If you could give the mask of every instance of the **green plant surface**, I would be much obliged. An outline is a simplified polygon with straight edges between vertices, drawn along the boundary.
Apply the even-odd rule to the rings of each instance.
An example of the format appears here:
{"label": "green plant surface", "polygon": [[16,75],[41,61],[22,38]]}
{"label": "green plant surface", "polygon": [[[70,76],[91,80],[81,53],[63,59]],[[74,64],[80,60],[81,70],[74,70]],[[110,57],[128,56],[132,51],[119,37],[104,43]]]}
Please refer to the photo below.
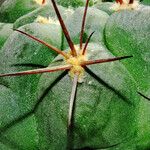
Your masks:
{"label": "green plant surface", "polygon": [[0,50],[7,39],[13,31],[12,28],[13,28],[13,24],[10,24],[0,23]]}
{"label": "green plant surface", "polygon": [[1,150],[6,150],[10,148],[11,149],[24,150],[28,149],[37,150],[38,148],[38,138],[37,125],[35,116],[33,114],[29,116],[28,117],[21,120],[13,126],[10,126],[8,130],[4,133],[1,135],[1,139],[2,143],[7,147],[1,147]]}
{"label": "green plant surface", "polygon": [[[74,8],[81,6],[85,6],[86,2],[85,0],[56,0],[58,4],[63,6],[66,7],[76,7]],[[90,0],[89,5],[94,5],[96,3],[102,1],[100,0]]]}
{"label": "green plant surface", "polygon": [[[14,23],[13,28],[17,29],[17,28],[26,24],[28,24],[36,21],[37,17],[40,16],[44,17],[49,19],[49,17],[54,20],[57,21],[57,17],[53,8],[51,5],[45,5],[47,6],[40,7],[29,13],[25,15],[24,15],[16,20]],[[71,9],[67,9],[61,6],[58,6],[59,9],[64,20],[68,18],[73,12],[73,10]]]}
{"label": "green plant surface", "polygon": [[148,0],[143,0],[142,3],[142,4],[146,5],[150,5],[150,1]]}
{"label": "green plant surface", "polygon": [[35,2],[33,1],[35,0],[6,0],[5,3],[4,1],[0,7],[0,22],[11,23],[12,23],[18,19],[20,17],[39,7],[39,5]]}
{"label": "green plant surface", "polygon": [[[86,23],[84,33],[84,38],[85,42],[88,36],[93,32],[94,32],[93,36],[92,37],[91,42],[96,42],[96,43],[100,42],[104,42],[104,34],[103,34],[106,22],[109,17],[109,15],[103,11],[99,10],[95,8],[88,8],[87,16],[86,19]],[[75,10],[75,11],[66,21],[66,25],[69,31],[74,43],[78,44],[79,42],[80,30],[82,22],[82,18],[84,10],[84,8],[82,7],[80,7]],[[80,16],[82,17],[79,17]]]}
{"label": "green plant surface", "polygon": [[134,56],[134,61],[128,62],[123,62],[128,68],[128,69],[133,75],[135,79],[138,83],[139,90],[141,90],[146,91],[149,87],[150,75],[149,77],[150,69],[150,54],[149,50],[150,46],[150,7],[142,7],[142,8],[136,11],[123,11],[118,13],[114,13],[114,14],[110,16],[106,25],[105,32],[105,36],[106,44],[108,48],[113,54],[118,55],[118,54],[123,55],[130,54]]}
{"label": "green plant surface", "polygon": [[[150,133],[149,135],[150,131],[150,111],[149,107],[150,109],[150,105],[149,101],[148,101],[142,97],[141,98],[139,105],[139,115],[138,124],[140,131],[139,129],[139,133],[138,137],[140,137],[139,140],[140,141],[138,145],[139,149],[144,150],[144,148],[147,149],[145,148],[149,149],[150,145]],[[145,93],[149,98],[150,96],[150,88],[148,88],[148,89]]]}
{"label": "green plant surface", "polygon": [[105,2],[103,3],[98,3],[95,5],[93,6],[96,7],[98,9],[99,9],[105,12],[109,15],[110,15],[115,12],[111,9],[111,6],[114,4],[110,2]]}

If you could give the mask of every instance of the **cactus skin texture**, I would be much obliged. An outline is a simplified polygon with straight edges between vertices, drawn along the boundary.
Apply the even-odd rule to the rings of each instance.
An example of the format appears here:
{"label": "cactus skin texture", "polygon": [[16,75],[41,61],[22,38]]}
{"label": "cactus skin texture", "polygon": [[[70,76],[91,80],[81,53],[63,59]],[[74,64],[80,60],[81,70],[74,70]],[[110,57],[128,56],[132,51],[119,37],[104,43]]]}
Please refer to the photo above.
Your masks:
{"label": "cactus skin texture", "polygon": [[[64,1],[57,1],[58,5],[54,0],[48,1],[39,0],[39,4],[34,1],[27,1],[32,4],[26,12],[26,2],[22,2],[20,9],[22,9],[21,15],[12,14],[13,10],[20,11],[17,5],[15,7],[8,1],[1,6],[6,9],[6,3],[9,9],[8,13],[1,20],[4,27],[0,29],[0,39],[4,37],[2,41],[0,52],[0,103],[0,112],[3,116],[0,116],[0,147],[4,150],[20,149],[24,150],[28,149],[35,150],[39,149],[44,150],[51,150],[55,149],[64,150],[78,150],[87,149],[98,150],[96,149],[140,150],[149,149],[150,145],[149,125],[150,121],[149,84],[149,68],[150,64],[149,57],[149,32],[148,28],[149,24],[149,7],[140,5],[139,10],[126,10],[115,12],[110,9],[112,3],[107,4],[95,4],[88,0],[84,1],[85,7],[76,8],[81,4],[74,5],[78,1],[72,1],[72,8],[67,8],[71,4]],[[6,25],[8,32],[6,36],[2,33]],[[0,15],[4,12],[1,8]],[[47,18],[46,22],[42,20]],[[19,0],[14,1],[19,3]],[[63,6],[58,6],[62,3]],[[12,16],[7,15],[11,13]]]}

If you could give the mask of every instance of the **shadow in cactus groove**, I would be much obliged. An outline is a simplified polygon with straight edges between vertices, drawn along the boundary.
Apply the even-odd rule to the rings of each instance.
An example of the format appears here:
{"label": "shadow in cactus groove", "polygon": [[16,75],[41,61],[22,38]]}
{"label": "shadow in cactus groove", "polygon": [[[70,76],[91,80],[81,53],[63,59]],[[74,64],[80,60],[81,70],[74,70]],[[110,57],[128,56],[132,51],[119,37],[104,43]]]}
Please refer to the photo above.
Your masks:
{"label": "shadow in cactus groove", "polygon": [[122,142],[109,146],[107,146],[96,148],[85,147],[80,149],[69,149],[72,150],[101,150],[102,149],[103,150],[109,148],[115,147],[121,144]]}
{"label": "shadow in cactus groove", "polygon": [[10,148],[13,149],[17,149],[21,150],[22,149],[21,146],[20,146],[14,142],[8,139],[4,136],[1,135],[0,138],[0,142],[5,145],[6,145]]}
{"label": "shadow in cactus groove", "polygon": [[149,101],[150,101],[150,98],[147,97],[140,92],[138,92],[138,94]]}
{"label": "shadow in cactus groove", "polygon": [[127,100],[129,99],[123,95],[118,91],[112,87],[112,86],[108,84],[99,77],[89,69],[90,68],[85,67],[86,72],[88,73],[101,84],[103,85],[112,91],[117,95],[125,102],[129,105],[134,105],[130,102],[132,101]]}
{"label": "shadow in cactus groove", "polygon": [[26,67],[39,68],[44,68],[48,67],[43,65],[37,64],[28,63],[24,64],[14,64],[10,66],[13,67]]}

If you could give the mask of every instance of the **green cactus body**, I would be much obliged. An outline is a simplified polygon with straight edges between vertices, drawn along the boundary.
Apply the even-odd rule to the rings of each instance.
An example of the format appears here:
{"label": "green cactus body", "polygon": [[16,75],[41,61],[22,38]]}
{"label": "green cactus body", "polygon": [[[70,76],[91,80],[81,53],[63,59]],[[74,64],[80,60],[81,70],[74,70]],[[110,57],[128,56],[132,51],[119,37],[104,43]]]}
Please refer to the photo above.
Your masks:
{"label": "green cactus body", "polygon": [[[131,54],[134,56],[134,60],[129,63],[127,62],[123,62],[123,64],[127,67],[129,71],[137,82],[138,86],[137,84],[138,91],[142,91],[146,94],[149,95],[148,89],[149,89],[150,78],[149,73],[150,75],[150,51],[149,53],[150,41],[150,9],[149,7],[141,6],[141,9],[138,10],[133,12],[129,11],[125,11],[117,13],[115,13],[111,16],[106,25],[105,32],[105,38],[107,47],[114,55],[120,54],[124,55],[125,54]],[[144,150],[149,148],[149,134],[150,130],[149,123],[150,123],[149,116],[150,111],[149,106],[150,108],[149,102],[148,102],[143,98],[141,98],[139,105],[139,116],[137,117],[139,129],[138,127],[138,134],[139,134],[136,140],[137,146],[135,149]]]}
{"label": "green cactus body", "polygon": [[[149,6],[141,6],[139,10],[121,11],[113,13],[110,9],[111,3],[100,3],[88,8],[83,39],[83,47],[88,37],[94,30],[95,32],[87,48],[86,57],[91,60],[103,59],[121,56],[128,56],[133,55],[133,58],[117,62],[112,62],[88,66],[89,70],[85,75],[83,82],[78,84],[78,88],[76,98],[76,106],[74,119],[73,137],[71,149],[90,149],[94,150],[99,149],[122,150],[142,150],[149,149],[150,143],[149,139],[150,123],[149,115],[150,113],[150,104],[136,93],[140,90],[150,97],[149,87],[150,59],[149,55],[150,39],[150,10]],[[53,73],[46,73],[38,75],[32,75],[13,77],[6,77],[0,78],[0,115],[0,148],[3,150],[38,150],[65,150],[67,146],[67,119],[72,79],[67,72],[60,71]],[[31,0],[24,0],[20,2],[20,0],[6,0],[0,7],[0,22],[11,22],[14,24],[0,24],[0,73],[4,73],[15,72],[59,65],[66,63],[64,59],[46,47],[35,41],[15,31],[13,33],[11,28],[18,29],[26,32],[66,52],[68,57],[70,51],[62,30],[51,5],[40,6]],[[58,1],[60,11],[72,39],[76,47],[79,47],[81,26],[84,7],[77,7],[83,5],[83,1],[74,1]],[[53,22],[43,23],[38,23],[35,21],[39,15],[53,20]],[[93,75],[90,70],[95,73]],[[65,8],[71,6],[72,8]]]}
{"label": "green cactus body", "polygon": [[0,7],[0,22],[12,23],[20,17],[39,7],[39,5],[33,0],[6,0],[5,3],[4,1]]}

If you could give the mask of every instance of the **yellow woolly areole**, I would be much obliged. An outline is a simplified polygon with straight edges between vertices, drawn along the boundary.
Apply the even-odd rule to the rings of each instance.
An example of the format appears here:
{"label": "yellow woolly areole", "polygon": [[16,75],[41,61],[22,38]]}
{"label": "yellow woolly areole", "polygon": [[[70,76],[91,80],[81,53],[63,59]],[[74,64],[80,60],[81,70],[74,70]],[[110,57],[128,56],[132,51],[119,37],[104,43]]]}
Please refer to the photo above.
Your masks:
{"label": "yellow woolly areole", "polygon": [[55,20],[49,17],[49,18],[44,17],[39,15],[36,19],[35,22],[37,22],[43,24],[59,24],[59,21],[57,20]]}
{"label": "yellow woolly areole", "polygon": [[78,52],[76,57],[74,57],[70,54],[72,53],[70,51],[68,55],[69,57],[70,58],[66,59],[66,63],[71,65],[72,67],[69,72],[69,74],[71,77],[72,78],[73,78],[75,74],[79,74],[79,77],[78,82],[82,82],[82,81],[84,77],[84,68],[81,66],[83,62],[85,62],[87,60],[86,56],[81,54],[81,53],[76,46],[74,47],[78,49],[75,50]]}
{"label": "yellow woolly areole", "polygon": [[42,5],[45,5],[46,3],[46,2],[43,4],[42,4],[43,0],[34,0],[37,4]]}
{"label": "yellow woolly areole", "polygon": [[85,56],[81,55],[80,55],[76,57],[72,57],[66,60],[66,63],[72,65],[72,68],[71,68],[69,73],[71,77],[74,77],[75,74],[78,73],[80,77],[84,75],[84,70],[82,66],[81,65],[85,60],[86,62],[86,60]]}
{"label": "yellow woolly areole", "polygon": [[127,0],[123,0],[123,4],[120,4],[119,2],[112,5],[110,8],[111,9],[115,11],[126,10],[134,10],[138,9],[139,5],[139,2],[135,0],[134,0],[133,4],[129,4],[129,1]]}
{"label": "yellow woolly areole", "polygon": [[48,18],[42,17],[43,16],[38,16],[36,20],[35,21],[39,23],[45,24],[49,24],[49,22]]}

